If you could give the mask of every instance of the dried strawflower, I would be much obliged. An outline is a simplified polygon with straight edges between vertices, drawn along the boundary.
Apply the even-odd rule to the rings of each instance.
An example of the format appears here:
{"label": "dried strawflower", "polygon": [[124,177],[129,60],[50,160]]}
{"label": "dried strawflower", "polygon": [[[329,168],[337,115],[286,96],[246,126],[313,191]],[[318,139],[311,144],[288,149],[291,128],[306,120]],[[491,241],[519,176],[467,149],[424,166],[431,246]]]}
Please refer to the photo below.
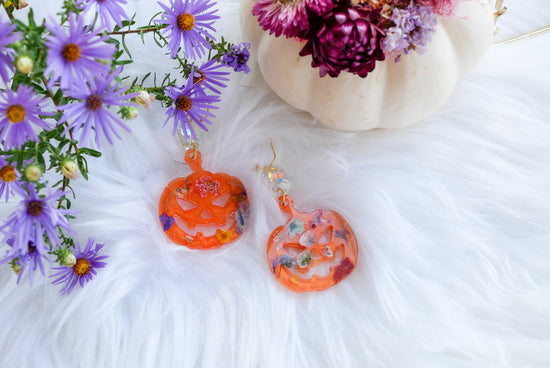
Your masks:
{"label": "dried strawflower", "polygon": [[385,56],[381,48],[381,42],[384,32],[379,26],[381,9],[373,9],[367,6],[359,6],[351,7],[339,5],[320,17],[317,17],[306,37],[308,41],[300,52],[300,56],[312,55],[312,67],[319,67],[319,75],[322,77],[328,74],[332,77],[336,77],[343,71],[347,71],[365,78],[375,67],[376,61],[384,60]]}

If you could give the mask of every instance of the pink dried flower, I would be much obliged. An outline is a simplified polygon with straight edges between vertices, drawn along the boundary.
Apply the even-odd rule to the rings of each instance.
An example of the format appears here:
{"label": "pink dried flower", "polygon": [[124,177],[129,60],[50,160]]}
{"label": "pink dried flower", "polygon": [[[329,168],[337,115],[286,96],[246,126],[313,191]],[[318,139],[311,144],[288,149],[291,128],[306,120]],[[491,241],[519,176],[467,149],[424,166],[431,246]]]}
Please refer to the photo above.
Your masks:
{"label": "pink dried flower", "polygon": [[434,13],[442,16],[447,17],[455,15],[456,9],[459,3],[466,0],[416,0],[417,3],[424,6],[431,6]]}
{"label": "pink dried flower", "polygon": [[334,5],[331,0],[258,0],[255,4],[252,10],[252,14],[258,16],[259,23],[262,28],[272,34],[278,37],[282,34],[288,38],[297,37],[301,32],[305,31],[309,28],[308,17],[308,10],[312,11],[320,15],[331,9]]}

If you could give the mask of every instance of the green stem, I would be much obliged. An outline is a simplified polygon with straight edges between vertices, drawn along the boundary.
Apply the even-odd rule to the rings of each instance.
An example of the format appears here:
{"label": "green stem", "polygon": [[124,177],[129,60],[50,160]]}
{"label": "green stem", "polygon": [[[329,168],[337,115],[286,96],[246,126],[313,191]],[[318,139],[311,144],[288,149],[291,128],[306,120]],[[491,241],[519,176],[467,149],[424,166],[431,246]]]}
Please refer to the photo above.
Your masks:
{"label": "green stem", "polygon": [[163,25],[161,26],[155,26],[133,30],[119,31],[108,32],[107,35],[122,35],[139,33],[143,33],[156,32],[162,29],[167,27],[167,25]]}

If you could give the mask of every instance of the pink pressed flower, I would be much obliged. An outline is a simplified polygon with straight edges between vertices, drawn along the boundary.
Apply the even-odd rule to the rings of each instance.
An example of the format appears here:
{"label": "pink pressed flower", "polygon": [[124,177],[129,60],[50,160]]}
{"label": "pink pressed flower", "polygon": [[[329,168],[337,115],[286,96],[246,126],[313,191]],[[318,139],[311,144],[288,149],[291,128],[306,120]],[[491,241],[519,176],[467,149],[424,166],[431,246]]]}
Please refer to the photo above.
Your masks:
{"label": "pink pressed flower", "polygon": [[255,4],[252,10],[252,14],[258,16],[260,26],[265,30],[278,37],[283,34],[288,38],[297,37],[302,31],[306,31],[309,27],[308,18],[308,9],[320,15],[331,9],[334,5],[331,0],[289,0],[285,1],[273,0],[258,0]]}

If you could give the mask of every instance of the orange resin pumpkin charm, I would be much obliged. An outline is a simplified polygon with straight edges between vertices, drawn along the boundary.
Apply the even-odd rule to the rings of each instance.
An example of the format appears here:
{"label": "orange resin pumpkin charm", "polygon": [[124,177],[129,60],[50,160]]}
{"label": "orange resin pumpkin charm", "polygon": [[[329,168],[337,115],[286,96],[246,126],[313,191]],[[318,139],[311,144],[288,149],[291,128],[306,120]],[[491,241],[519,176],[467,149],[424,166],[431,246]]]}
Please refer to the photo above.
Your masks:
{"label": "orange resin pumpkin charm", "polygon": [[194,172],[184,178],[176,178],[168,184],[161,195],[159,206],[159,219],[166,234],[173,242],[195,249],[212,249],[220,247],[239,238],[247,225],[249,214],[249,203],[244,186],[239,179],[224,173],[213,173],[203,170],[200,152],[194,149],[189,149],[185,156],[185,161]]}
{"label": "orange resin pumpkin charm", "polygon": [[274,275],[282,285],[294,292],[319,291],[327,289],[338,283],[350,274],[356,266],[358,255],[358,248],[356,239],[350,226],[341,215],[333,211],[317,210],[311,213],[301,213],[296,210],[290,197],[284,195],[279,197],[280,209],[292,216],[285,225],[278,227],[271,235],[268,242],[267,255]]}

